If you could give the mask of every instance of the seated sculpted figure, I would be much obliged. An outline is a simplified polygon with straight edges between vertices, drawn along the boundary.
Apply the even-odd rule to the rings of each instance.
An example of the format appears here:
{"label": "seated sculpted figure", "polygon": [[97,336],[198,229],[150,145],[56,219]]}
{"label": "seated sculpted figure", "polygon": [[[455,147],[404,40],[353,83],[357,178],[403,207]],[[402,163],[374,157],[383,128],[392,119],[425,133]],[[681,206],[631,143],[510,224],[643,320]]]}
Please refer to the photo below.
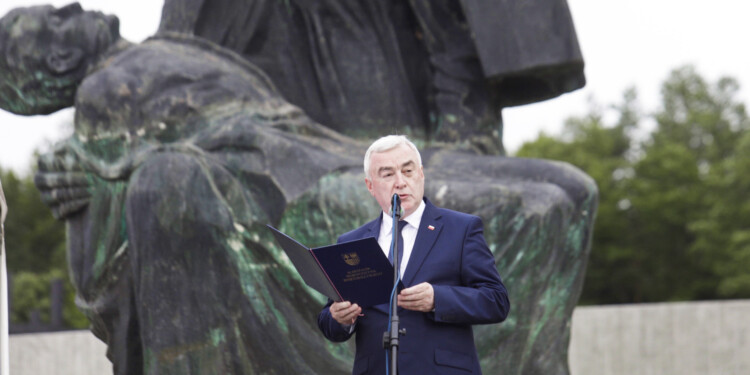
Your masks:
{"label": "seated sculpted figure", "polygon": [[[56,216],[67,221],[69,261],[78,304],[91,320],[93,332],[106,343],[116,374],[348,373],[352,354],[349,346],[330,346],[316,330],[315,317],[325,301],[302,283],[263,226],[273,223],[312,246],[333,243],[338,235],[375,218],[379,211],[363,187],[362,158],[367,144],[340,134],[310,119],[304,111],[286,101],[263,72],[240,55],[198,37],[164,32],[135,46],[119,37],[118,19],[72,5],[57,9],[49,6],[15,9],[0,19],[0,108],[22,115],[44,114],[75,105],[75,133],[52,153],[41,157],[36,183]],[[597,192],[590,178],[565,164],[479,155],[437,144],[423,150],[424,173],[431,177],[424,194],[437,204],[483,217],[486,237],[515,305],[508,322],[476,330],[477,347],[484,371],[491,374],[505,369],[566,372],[567,324],[581,286]]]}

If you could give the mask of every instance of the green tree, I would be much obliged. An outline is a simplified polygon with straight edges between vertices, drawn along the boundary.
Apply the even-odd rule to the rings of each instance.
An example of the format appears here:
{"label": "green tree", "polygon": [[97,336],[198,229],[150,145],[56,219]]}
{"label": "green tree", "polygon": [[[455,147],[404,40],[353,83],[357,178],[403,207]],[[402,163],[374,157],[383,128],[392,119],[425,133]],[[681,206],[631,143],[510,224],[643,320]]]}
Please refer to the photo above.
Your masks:
{"label": "green tree", "polygon": [[12,171],[5,171],[0,168],[0,178],[2,179],[9,210],[5,225],[6,237],[7,259],[9,268],[15,271],[46,272],[65,263],[65,237],[64,224],[54,219],[48,207],[41,201],[39,192],[30,177],[19,177]]}
{"label": "green tree", "polygon": [[[662,106],[654,115],[643,115],[637,109],[635,93],[631,90],[625,93],[624,103],[614,108],[620,119],[613,124],[603,124],[601,110],[594,108],[586,117],[569,119],[559,140],[542,134],[537,140],[523,146],[517,155],[562,160],[574,164],[592,176],[599,184],[600,198],[589,265],[581,303],[617,303],[750,297],[750,207],[745,195],[750,189],[750,126],[744,105],[736,99],[740,87],[732,78],[722,78],[714,83],[707,82],[690,66],[674,70],[662,86]],[[656,126],[644,142],[635,142],[631,135],[647,119],[654,120]]]}
{"label": "green tree", "polygon": [[8,213],[5,224],[6,245],[8,269],[12,279],[12,290],[9,291],[12,302],[11,321],[15,323],[23,323],[28,322],[32,311],[38,310],[43,321],[49,321],[51,283],[53,279],[62,279],[65,283],[64,290],[65,296],[63,310],[64,324],[72,328],[82,328],[87,326],[86,318],[76,308],[74,302],[75,293],[68,279],[65,243],[65,228],[63,223],[55,220],[50,211],[41,201],[40,194],[30,177],[20,177],[12,171],[6,171],[0,168],[0,175],[8,206]]}
{"label": "green tree", "polygon": [[740,85],[732,78],[722,78],[713,85],[706,83],[690,66],[674,71],[663,87],[664,110],[656,115],[659,127],[654,134],[652,147],[659,147],[665,144],[678,143],[684,146],[695,158],[698,182],[691,186],[696,205],[701,211],[693,213],[688,225],[688,231],[693,240],[690,246],[690,255],[715,277],[704,286],[716,298],[750,297],[750,207],[746,199],[750,186],[750,133],[750,126],[745,105],[736,100]]}
{"label": "green tree", "polygon": [[516,154],[520,157],[531,157],[566,161],[582,169],[596,181],[599,189],[599,205],[593,239],[593,250],[590,256],[581,304],[625,302],[631,299],[632,286],[628,281],[638,274],[641,263],[629,242],[628,230],[629,221],[625,211],[629,203],[624,200],[625,192],[625,182],[631,172],[628,154],[632,147],[632,132],[637,126],[640,117],[635,89],[631,89],[626,92],[623,103],[613,109],[619,114],[616,123],[612,125],[606,125],[603,120],[604,114],[600,108],[594,106],[588,115],[580,118],[571,118],[566,121],[561,139],[542,134],[533,142],[524,144]]}
{"label": "green tree", "polygon": [[718,173],[735,154],[737,142],[747,125],[747,117],[744,112],[744,106],[735,99],[739,87],[735,80],[723,78],[711,85],[690,66],[674,70],[662,86],[662,107],[654,116],[657,126],[643,145],[643,157],[634,164],[635,176],[630,190],[634,213],[638,220],[634,224],[641,249],[653,257],[651,267],[646,268],[643,277],[651,284],[644,300],[680,300],[721,298],[718,287],[727,275],[722,272],[731,258],[726,233],[718,227],[729,228],[721,224],[723,214],[716,212],[715,206],[725,204],[733,206],[740,202],[729,196],[731,187],[718,181]]}
{"label": "green tree", "polygon": [[73,286],[68,282],[66,273],[59,268],[46,273],[16,272],[13,276],[13,308],[11,312],[11,321],[19,323],[30,322],[32,311],[38,311],[42,322],[50,322],[51,302],[51,285],[54,280],[62,280],[64,298],[62,312],[63,322],[66,327],[73,328],[84,328],[88,326],[88,320],[77,308],[74,303],[75,293]]}

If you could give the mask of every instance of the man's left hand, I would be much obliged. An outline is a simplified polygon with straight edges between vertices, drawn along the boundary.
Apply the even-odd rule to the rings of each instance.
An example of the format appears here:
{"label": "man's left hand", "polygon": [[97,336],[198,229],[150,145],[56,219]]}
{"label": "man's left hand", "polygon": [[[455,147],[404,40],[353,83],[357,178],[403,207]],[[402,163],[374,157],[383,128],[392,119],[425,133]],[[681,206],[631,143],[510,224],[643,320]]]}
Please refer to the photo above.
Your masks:
{"label": "man's left hand", "polygon": [[402,290],[398,296],[398,306],[406,309],[415,311],[428,312],[434,310],[434,291],[432,285],[426,282],[424,282],[417,285]]}

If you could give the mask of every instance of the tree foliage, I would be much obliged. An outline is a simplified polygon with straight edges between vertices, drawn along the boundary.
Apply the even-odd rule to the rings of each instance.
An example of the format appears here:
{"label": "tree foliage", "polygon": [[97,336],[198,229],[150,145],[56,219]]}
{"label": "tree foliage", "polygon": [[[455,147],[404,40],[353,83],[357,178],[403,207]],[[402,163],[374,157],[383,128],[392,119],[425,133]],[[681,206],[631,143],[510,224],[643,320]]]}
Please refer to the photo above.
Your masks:
{"label": "tree foliage", "polygon": [[2,180],[9,209],[5,224],[7,256],[8,266],[15,271],[45,272],[57,267],[65,262],[65,239],[64,224],[55,220],[47,206],[42,203],[39,192],[30,177],[19,177],[12,171],[4,171],[0,168],[0,176]]}
{"label": "tree foliage", "polygon": [[[739,84],[731,78],[722,78],[710,84],[690,66],[674,70],[662,86],[662,106],[655,114],[642,114],[638,108],[636,92],[632,89],[627,91],[621,104],[612,108],[618,119],[613,124],[604,124],[602,110],[594,107],[586,117],[568,119],[560,139],[541,134],[535,141],[526,144],[518,151],[517,156],[563,160],[579,167],[596,180],[600,190],[600,201],[592,244],[592,250],[581,303],[618,303],[750,297],[750,224],[750,204],[745,197],[750,188],[750,124],[744,105],[737,100]],[[650,119],[656,126],[644,140],[636,140],[635,136]]]}
{"label": "tree foliage", "polygon": [[85,317],[74,307],[74,290],[68,279],[65,243],[65,232],[64,223],[54,220],[49,209],[42,203],[39,192],[34,185],[31,177],[25,176],[18,177],[13,171],[6,171],[0,168],[0,176],[8,206],[8,213],[5,224],[5,236],[8,272],[11,276],[12,288],[9,292],[12,304],[10,314],[12,323],[28,323],[33,310],[38,310],[43,322],[49,322],[51,301],[50,300],[51,284],[54,279],[61,279],[66,283],[64,287],[65,296],[63,310],[64,324],[71,328],[81,328],[87,325]]}

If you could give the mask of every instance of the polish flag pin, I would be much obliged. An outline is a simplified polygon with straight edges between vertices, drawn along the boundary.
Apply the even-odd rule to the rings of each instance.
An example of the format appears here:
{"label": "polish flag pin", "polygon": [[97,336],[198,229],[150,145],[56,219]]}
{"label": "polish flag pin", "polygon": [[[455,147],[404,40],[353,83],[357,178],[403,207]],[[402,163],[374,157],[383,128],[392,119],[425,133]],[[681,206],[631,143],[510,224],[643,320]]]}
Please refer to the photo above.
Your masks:
{"label": "polish flag pin", "polygon": [[434,230],[435,228],[434,226],[430,225],[428,225],[427,229],[430,230]]}

